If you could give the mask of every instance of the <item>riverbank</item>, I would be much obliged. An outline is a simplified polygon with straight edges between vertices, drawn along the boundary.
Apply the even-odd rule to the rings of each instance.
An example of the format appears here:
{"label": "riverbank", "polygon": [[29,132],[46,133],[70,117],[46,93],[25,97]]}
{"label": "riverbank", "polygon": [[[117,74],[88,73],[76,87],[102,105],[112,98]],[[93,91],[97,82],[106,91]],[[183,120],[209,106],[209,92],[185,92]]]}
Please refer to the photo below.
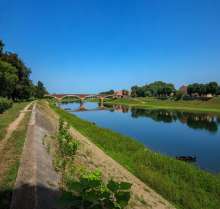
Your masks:
{"label": "riverbank", "polygon": [[[175,209],[172,205],[160,195],[150,188],[143,182],[109,156],[98,147],[91,141],[74,128],[63,128],[70,126],[65,122],[66,126],[62,122],[62,117],[59,124],[59,128],[57,140],[47,138],[45,141],[51,153],[54,158],[54,165],[56,169],[62,177],[63,181],[60,182],[60,189],[62,192],[61,201],[65,209],[66,208],[73,208],[68,206],[73,202],[74,195],[69,194],[75,191],[73,186],[71,189],[68,185],[72,185],[73,179],[79,179],[80,176],[88,172],[94,173],[99,172],[101,173],[101,178],[104,184],[112,180],[116,182],[126,182],[132,184],[130,191],[130,198],[128,204],[125,208],[128,209]],[[69,135],[68,139],[71,138],[71,142],[76,144],[77,146],[76,150],[73,155],[68,157],[63,156],[64,150],[64,146],[59,146],[61,145],[60,136],[66,136],[65,131],[68,131]],[[64,169],[60,163],[61,162],[65,162],[66,165]],[[46,103],[41,103],[42,106],[47,107]],[[71,197],[67,200],[64,196],[68,196]],[[97,200],[100,199],[96,195]],[[65,147],[68,147],[67,143]],[[87,195],[84,192],[83,195]],[[76,204],[75,207],[78,208]]]}
{"label": "riverbank", "polygon": [[198,101],[200,100],[187,101],[179,100],[181,101],[165,100],[161,100],[154,98],[147,97],[145,98],[137,98],[119,99],[115,99],[109,100],[104,103],[109,104],[115,104],[126,105],[132,107],[146,108],[157,109],[164,109],[179,110],[183,110],[193,112],[211,112],[220,113],[220,98],[219,96],[206,101]]}
{"label": "riverbank", "polygon": [[82,134],[88,138],[99,147],[107,154],[117,161],[145,183],[179,208],[197,209],[204,208],[218,209],[220,205],[219,194],[220,196],[220,181],[219,177],[201,170],[186,163],[155,153],[148,149],[138,142],[129,137],[123,136],[108,129],[101,128],[91,123],[81,119],[54,106],[52,107],[59,115]]}

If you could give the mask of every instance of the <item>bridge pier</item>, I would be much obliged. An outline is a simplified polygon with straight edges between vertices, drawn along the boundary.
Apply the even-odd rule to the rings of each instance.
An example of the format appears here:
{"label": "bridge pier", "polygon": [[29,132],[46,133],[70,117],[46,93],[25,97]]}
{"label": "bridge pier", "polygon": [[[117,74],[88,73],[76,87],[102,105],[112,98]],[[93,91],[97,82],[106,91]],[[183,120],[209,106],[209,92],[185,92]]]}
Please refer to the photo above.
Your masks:
{"label": "bridge pier", "polygon": [[99,106],[100,108],[104,108],[104,97],[100,97],[99,100]]}
{"label": "bridge pier", "polygon": [[80,97],[80,110],[85,110],[86,109],[84,105],[84,102],[85,98],[84,97]]}
{"label": "bridge pier", "polygon": [[80,108],[78,109],[82,110],[85,110],[86,109],[83,102],[80,102]]}

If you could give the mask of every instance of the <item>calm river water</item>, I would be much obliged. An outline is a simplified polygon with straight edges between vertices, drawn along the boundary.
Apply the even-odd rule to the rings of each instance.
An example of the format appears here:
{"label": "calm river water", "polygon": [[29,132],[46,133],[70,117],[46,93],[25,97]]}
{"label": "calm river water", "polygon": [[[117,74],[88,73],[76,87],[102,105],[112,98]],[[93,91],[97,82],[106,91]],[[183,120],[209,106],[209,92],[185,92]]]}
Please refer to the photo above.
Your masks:
{"label": "calm river water", "polygon": [[120,105],[108,106],[105,110],[100,110],[97,103],[90,102],[86,102],[82,108],[85,108],[84,112],[79,110],[79,103],[74,103],[62,104],[61,107],[71,112],[81,118],[95,123],[99,126],[111,129],[120,133],[134,138],[148,147],[157,152],[175,157],[178,156],[196,156],[196,164],[203,169],[213,172],[220,172],[220,117],[212,113],[192,113],[180,111],[143,109],[137,108],[130,108]]}

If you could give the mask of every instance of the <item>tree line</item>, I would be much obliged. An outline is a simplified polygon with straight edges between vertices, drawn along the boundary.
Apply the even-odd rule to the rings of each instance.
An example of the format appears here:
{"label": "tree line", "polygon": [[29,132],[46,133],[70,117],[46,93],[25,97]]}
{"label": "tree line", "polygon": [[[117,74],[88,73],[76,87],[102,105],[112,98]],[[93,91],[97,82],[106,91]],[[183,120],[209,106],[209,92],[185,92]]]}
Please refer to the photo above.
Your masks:
{"label": "tree line", "polygon": [[46,88],[45,88],[43,83],[39,80],[36,85],[34,85],[30,78],[31,70],[29,67],[27,67],[20,57],[15,53],[6,51],[4,49],[4,45],[3,41],[0,40],[0,97],[4,97],[10,99],[14,101],[25,100],[32,98],[42,98],[47,92]]}
{"label": "tree line", "polygon": [[[155,82],[141,86],[137,86],[137,85],[131,87],[131,96],[134,97],[145,97],[149,96],[160,97],[175,96],[179,95],[181,96],[185,93],[178,90],[175,88],[174,84],[161,81],[155,81]],[[193,94],[197,94],[200,96],[205,96],[209,94],[214,95],[219,95],[220,93],[220,87],[217,82],[210,82],[205,84],[195,83],[191,84],[186,87],[187,89],[187,93],[191,96],[195,95]]]}
{"label": "tree line", "polygon": [[204,84],[200,83],[196,83],[188,85],[187,90],[187,92],[189,95],[198,94],[199,96],[203,96],[208,94],[215,95],[219,95],[220,93],[220,87],[217,82],[211,82]]}
{"label": "tree line", "polygon": [[134,85],[136,86],[131,87],[131,96],[134,97],[138,97],[155,96],[169,96],[176,91],[176,90],[173,84],[169,83],[166,83],[162,81],[155,81],[155,82],[148,84],[142,85],[144,86],[140,86]]}

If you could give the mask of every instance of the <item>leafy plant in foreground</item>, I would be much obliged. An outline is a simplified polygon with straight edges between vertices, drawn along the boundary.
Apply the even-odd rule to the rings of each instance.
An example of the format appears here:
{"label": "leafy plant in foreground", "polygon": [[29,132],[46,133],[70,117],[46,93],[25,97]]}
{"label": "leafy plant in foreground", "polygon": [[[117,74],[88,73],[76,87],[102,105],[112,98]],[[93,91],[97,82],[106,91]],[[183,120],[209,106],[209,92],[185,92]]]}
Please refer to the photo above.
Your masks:
{"label": "leafy plant in foreground", "polygon": [[66,168],[66,164],[68,160],[68,159],[72,159],[75,155],[79,145],[77,141],[73,139],[64,123],[64,121],[60,120],[59,125],[59,132],[58,137],[60,152],[62,159],[63,160],[59,163],[65,171]]}
{"label": "leafy plant in foreground", "polygon": [[121,182],[119,183],[111,180],[106,184],[102,181],[101,172],[99,171],[90,171],[81,175],[78,181],[73,180],[69,180],[67,184],[68,189],[72,192],[73,196],[72,197],[72,205],[77,209],[122,209],[127,206],[130,199],[130,192],[131,184],[127,182]]}

